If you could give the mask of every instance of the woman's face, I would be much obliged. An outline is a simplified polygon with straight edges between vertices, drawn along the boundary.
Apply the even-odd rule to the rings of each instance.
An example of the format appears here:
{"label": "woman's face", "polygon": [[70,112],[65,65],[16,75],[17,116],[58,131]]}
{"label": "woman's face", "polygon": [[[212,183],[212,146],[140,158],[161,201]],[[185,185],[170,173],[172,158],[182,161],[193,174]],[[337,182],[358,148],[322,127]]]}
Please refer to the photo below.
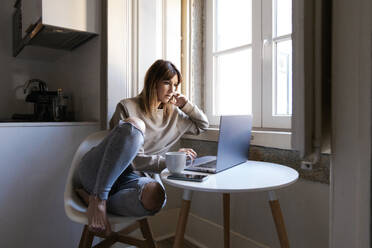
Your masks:
{"label": "woman's face", "polygon": [[169,102],[173,96],[174,93],[176,92],[178,84],[178,77],[176,74],[174,77],[169,80],[165,80],[158,83],[157,84],[157,93],[158,101],[165,104]]}

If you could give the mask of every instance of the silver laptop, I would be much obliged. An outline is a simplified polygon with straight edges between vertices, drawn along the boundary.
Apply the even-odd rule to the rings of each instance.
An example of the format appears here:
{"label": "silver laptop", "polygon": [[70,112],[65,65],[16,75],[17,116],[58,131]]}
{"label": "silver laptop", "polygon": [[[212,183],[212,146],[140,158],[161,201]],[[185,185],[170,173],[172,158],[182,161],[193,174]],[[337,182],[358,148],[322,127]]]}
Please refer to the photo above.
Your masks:
{"label": "silver laptop", "polygon": [[221,116],[220,123],[220,127],[217,156],[205,156],[197,158],[187,166],[185,170],[212,173],[217,173],[247,161],[248,157],[250,143],[252,124],[252,115],[241,115],[239,116]]}

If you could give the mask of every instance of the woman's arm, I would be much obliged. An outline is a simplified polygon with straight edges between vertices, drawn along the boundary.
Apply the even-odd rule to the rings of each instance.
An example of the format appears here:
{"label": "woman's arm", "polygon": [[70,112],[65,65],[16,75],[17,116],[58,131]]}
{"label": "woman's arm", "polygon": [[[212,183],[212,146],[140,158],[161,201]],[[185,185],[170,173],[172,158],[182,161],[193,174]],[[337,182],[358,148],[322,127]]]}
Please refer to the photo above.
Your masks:
{"label": "woman's arm", "polygon": [[185,121],[187,122],[191,121],[191,125],[188,125],[188,127],[186,131],[186,133],[191,134],[199,134],[204,131],[209,127],[209,123],[207,118],[205,114],[195,105],[190,102],[184,95],[177,93],[176,92],[174,101],[172,103],[178,107],[181,111],[179,111]]}
{"label": "woman's arm", "polygon": [[180,109],[191,119],[192,124],[186,132],[186,133],[191,134],[195,134],[197,135],[204,131],[209,127],[209,123],[207,118],[205,114],[195,105],[190,102],[187,102],[183,108]]}
{"label": "woman's arm", "polygon": [[109,123],[110,130],[111,130],[118,124],[120,120],[124,120],[129,117],[129,113],[128,112],[124,106],[121,102],[119,102],[116,107],[115,111]]}
{"label": "woman's arm", "polygon": [[165,158],[163,156],[159,155],[146,155],[144,152],[143,148],[141,148],[134,160],[133,159],[132,164],[134,168],[134,170],[144,172],[159,173],[164,169],[166,168],[165,162]]}

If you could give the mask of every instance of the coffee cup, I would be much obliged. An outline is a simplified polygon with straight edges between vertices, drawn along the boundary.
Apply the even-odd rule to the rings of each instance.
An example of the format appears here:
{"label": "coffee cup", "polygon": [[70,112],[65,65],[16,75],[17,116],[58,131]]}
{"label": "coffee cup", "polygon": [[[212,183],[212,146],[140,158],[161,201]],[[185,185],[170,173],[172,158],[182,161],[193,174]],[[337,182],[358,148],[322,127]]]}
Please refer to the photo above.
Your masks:
{"label": "coffee cup", "polygon": [[179,174],[185,169],[187,156],[185,152],[167,152],[165,155],[165,163],[170,173],[175,174]]}

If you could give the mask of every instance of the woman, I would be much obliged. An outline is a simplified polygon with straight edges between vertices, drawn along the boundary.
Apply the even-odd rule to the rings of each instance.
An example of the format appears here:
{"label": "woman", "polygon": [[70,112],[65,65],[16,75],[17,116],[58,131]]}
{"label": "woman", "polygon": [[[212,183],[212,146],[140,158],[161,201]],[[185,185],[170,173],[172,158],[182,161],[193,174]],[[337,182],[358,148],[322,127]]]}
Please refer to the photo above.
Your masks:
{"label": "woman", "polygon": [[[103,231],[110,232],[110,226],[106,217],[106,210],[112,213],[125,216],[140,216],[153,215],[165,205],[166,199],[165,191],[161,184],[149,177],[141,176],[141,172],[147,172],[158,173],[165,168],[165,162],[164,153],[168,151],[170,147],[176,143],[184,133],[198,134],[209,126],[208,121],[205,115],[183,95],[176,92],[182,78],[180,72],[171,62],[163,60],[157,60],[148,70],[145,77],[144,87],[140,95],[136,97],[119,101],[110,123],[110,132],[104,140],[85,155],[77,171],[79,182],[83,189],[77,190],[79,194],[85,198],[88,204],[88,220],[90,229],[96,231]],[[195,158],[197,154],[191,148],[180,149]]]}

